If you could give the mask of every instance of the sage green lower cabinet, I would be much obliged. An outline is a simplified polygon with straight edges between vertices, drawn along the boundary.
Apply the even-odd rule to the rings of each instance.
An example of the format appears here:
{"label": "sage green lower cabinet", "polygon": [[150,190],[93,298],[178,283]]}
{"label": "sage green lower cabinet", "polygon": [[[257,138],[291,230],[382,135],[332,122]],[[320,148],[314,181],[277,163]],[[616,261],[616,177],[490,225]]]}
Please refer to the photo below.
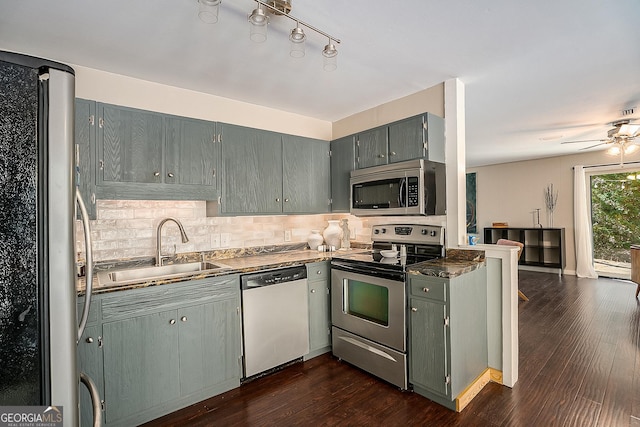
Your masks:
{"label": "sage green lower cabinet", "polygon": [[307,274],[309,298],[309,327],[310,351],[305,360],[312,358],[324,353],[331,351],[331,337],[330,333],[331,329],[330,304],[330,266],[329,261],[320,262],[307,264]]}
{"label": "sage green lower cabinet", "polygon": [[[98,390],[101,402],[104,400],[104,386],[103,377],[102,340],[100,328],[98,323],[100,304],[92,303],[87,324],[82,336],[79,341],[77,347],[79,368],[80,372],[86,373],[94,382]],[[79,388],[81,425],[93,426],[93,411],[92,403],[88,389],[84,384],[80,383]],[[77,309],[78,317],[80,317],[82,313],[84,298],[80,298]]]}
{"label": "sage green lower cabinet", "polygon": [[104,423],[108,426],[127,426],[140,424],[239,386],[241,374],[240,359],[241,354],[240,303],[240,288],[238,275],[232,275],[96,295],[95,303],[100,305],[101,315],[95,333],[103,332],[97,358],[87,350],[79,350],[80,365],[87,366],[91,363],[86,359],[103,360],[103,373]]}
{"label": "sage green lower cabinet", "polygon": [[410,329],[409,354],[409,380],[415,392],[456,411],[456,398],[488,368],[487,325],[487,301],[486,266],[450,279],[418,275],[409,275],[409,325]]}

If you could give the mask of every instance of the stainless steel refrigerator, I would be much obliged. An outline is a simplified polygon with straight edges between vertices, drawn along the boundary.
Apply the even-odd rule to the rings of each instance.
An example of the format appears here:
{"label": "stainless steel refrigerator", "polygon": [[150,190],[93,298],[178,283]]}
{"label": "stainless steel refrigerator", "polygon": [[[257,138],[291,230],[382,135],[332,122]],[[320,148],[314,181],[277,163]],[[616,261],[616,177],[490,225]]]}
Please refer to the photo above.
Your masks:
{"label": "stainless steel refrigerator", "polygon": [[76,359],[76,349],[79,332],[76,317],[75,232],[76,181],[74,162],[74,113],[75,79],[73,69],[65,65],[38,58],[0,51],[0,406],[62,406],[64,425],[78,426],[78,393],[80,377]]}

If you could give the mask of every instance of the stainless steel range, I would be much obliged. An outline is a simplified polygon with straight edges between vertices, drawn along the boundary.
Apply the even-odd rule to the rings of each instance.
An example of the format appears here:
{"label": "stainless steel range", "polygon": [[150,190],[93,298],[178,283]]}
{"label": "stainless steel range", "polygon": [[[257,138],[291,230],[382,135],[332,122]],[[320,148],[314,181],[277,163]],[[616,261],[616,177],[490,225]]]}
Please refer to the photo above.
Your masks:
{"label": "stainless steel range", "polygon": [[[373,251],[333,256],[331,263],[332,337],[333,355],[371,373],[403,389],[407,389],[407,308],[406,269],[410,265],[444,256],[444,230],[441,226],[393,224],[374,226],[372,230]],[[398,256],[383,257],[381,251],[394,249],[398,250]]]}

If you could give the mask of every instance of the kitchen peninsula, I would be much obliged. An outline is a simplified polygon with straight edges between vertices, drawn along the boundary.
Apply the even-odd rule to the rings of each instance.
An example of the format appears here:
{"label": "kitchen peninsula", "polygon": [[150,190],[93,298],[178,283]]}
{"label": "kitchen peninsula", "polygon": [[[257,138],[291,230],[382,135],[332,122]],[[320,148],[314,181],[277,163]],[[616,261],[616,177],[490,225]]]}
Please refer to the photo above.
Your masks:
{"label": "kitchen peninsula", "polygon": [[[303,245],[288,245],[182,254],[168,261],[179,264],[202,260],[223,264],[228,268],[223,271],[168,278],[157,278],[122,284],[114,283],[107,286],[97,282],[88,326],[78,348],[82,368],[100,380],[98,385],[105,400],[105,425],[125,425],[147,421],[209,397],[239,386],[242,380],[239,362],[241,356],[240,301],[239,274],[303,264],[307,265],[309,280],[309,306],[310,328],[327,331],[330,322],[327,303],[329,285],[328,262],[335,253],[306,250]],[[421,265],[411,272],[412,280],[440,278],[450,280],[484,272],[483,251],[451,251],[447,258]],[[152,259],[98,264],[98,269],[118,270],[124,267],[151,265]],[[330,351],[326,343],[312,344],[313,356]],[[437,400],[438,396],[425,394],[416,389],[420,393],[454,410],[463,408]],[[368,251],[367,244],[363,244],[350,252]],[[83,288],[78,288],[79,295],[83,295]]]}

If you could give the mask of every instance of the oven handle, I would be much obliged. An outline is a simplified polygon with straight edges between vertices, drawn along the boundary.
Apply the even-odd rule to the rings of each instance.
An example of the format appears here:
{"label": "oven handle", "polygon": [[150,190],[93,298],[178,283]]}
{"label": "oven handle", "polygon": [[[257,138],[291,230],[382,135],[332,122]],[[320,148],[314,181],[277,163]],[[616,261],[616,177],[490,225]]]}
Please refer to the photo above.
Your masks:
{"label": "oven handle", "polygon": [[399,197],[398,195],[399,201],[399,206],[404,208],[405,207],[404,195],[406,184],[407,178],[403,178],[400,180],[399,193]]}
{"label": "oven handle", "polygon": [[347,310],[348,292],[348,279],[343,277],[342,282],[342,312],[343,314],[347,314]]}
{"label": "oven handle", "polygon": [[331,262],[331,268],[337,270],[349,272],[371,276],[378,277],[400,282],[405,282],[405,273],[398,271],[391,271],[381,268],[371,267],[365,270],[361,268],[355,267],[346,263],[336,262],[335,260]]}

